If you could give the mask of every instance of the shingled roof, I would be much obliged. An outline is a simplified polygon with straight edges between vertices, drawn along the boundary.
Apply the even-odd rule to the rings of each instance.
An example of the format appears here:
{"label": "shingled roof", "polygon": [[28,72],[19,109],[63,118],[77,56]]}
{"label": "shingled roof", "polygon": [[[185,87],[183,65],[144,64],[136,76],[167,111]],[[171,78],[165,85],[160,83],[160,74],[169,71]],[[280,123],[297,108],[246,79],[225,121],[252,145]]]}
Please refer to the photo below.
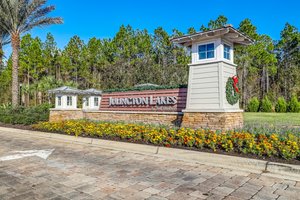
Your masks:
{"label": "shingled roof", "polygon": [[90,89],[85,90],[82,92],[86,95],[97,95],[97,96],[102,94],[102,91],[101,90],[97,90],[97,89],[92,88]]}
{"label": "shingled roof", "polygon": [[249,45],[253,43],[254,41],[246,35],[243,33],[234,28],[233,27],[233,26],[229,24],[230,25],[225,25],[224,27],[216,29],[201,32],[193,33],[195,34],[184,35],[179,37],[175,37],[171,39],[172,42],[183,46],[189,46],[191,45],[193,41],[199,41],[217,37],[222,37],[234,43],[235,44],[245,45]]}
{"label": "shingled roof", "polygon": [[54,89],[48,91],[49,94],[83,94],[83,91],[78,89],[67,86],[62,86],[64,87],[61,87]]}

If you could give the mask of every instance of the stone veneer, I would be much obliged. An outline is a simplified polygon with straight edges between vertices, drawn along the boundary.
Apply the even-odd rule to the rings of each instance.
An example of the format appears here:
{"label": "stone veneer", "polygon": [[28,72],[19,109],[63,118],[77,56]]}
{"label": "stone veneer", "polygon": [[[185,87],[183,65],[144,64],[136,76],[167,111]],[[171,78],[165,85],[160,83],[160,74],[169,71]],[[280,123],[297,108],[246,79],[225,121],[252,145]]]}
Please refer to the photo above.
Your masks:
{"label": "stone veneer", "polygon": [[99,121],[115,121],[113,122],[121,121],[133,123],[144,123],[160,125],[175,126],[180,126],[182,121],[183,113],[175,112],[139,112],[117,111],[93,111],[71,110],[66,111],[56,110],[50,110],[50,117],[49,121],[51,122],[67,120],[74,119],[87,119]]}
{"label": "stone veneer", "polygon": [[83,119],[84,117],[83,113],[81,109],[68,110],[64,110],[52,109],[50,111],[49,121],[52,122],[54,122],[68,120],[72,120]]}
{"label": "stone veneer", "polygon": [[96,111],[94,112],[90,111],[88,112],[84,112],[85,118],[88,119],[100,121],[121,121],[135,123],[144,123],[160,125],[175,126],[180,126],[182,119],[183,114],[182,113],[174,112],[168,112],[170,113],[162,112],[161,113],[155,112],[138,112],[114,111],[116,112],[110,111]]}
{"label": "stone veneer", "polygon": [[228,130],[238,128],[242,128],[244,123],[243,114],[243,112],[205,112],[201,113],[197,112],[186,112],[185,114],[184,112],[183,120],[181,125],[182,127],[197,128],[208,128],[214,130],[220,129],[224,130]]}
{"label": "stone veneer", "polygon": [[176,112],[168,112],[170,113],[162,112],[137,112],[115,111],[84,111],[79,109],[77,110],[56,110],[54,109],[50,111],[50,122],[60,121],[74,119],[87,119],[101,121],[121,121],[133,123],[146,123],[151,124],[173,126],[177,126],[193,128],[208,128],[214,130],[220,129],[225,130],[240,128],[243,126],[243,112],[232,112],[226,113],[222,112],[218,113],[218,112],[213,113],[209,112],[197,113],[188,112],[184,113]]}

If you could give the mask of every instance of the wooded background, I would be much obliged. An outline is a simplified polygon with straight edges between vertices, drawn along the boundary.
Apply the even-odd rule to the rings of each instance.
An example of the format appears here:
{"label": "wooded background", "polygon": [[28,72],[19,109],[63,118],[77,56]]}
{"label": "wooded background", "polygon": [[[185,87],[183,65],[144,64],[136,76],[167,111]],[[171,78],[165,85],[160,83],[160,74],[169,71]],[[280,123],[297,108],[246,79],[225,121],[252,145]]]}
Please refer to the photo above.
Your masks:
{"label": "wooded background", "polygon": [[[170,42],[170,38],[196,32],[197,28],[190,27],[186,34],[176,29],[170,35],[161,27],[157,28],[152,35],[146,30],[134,30],[130,25],[121,26],[115,37],[108,39],[102,39],[92,38],[86,43],[77,36],[72,37],[65,48],[59,49],[52,34],[48,34],[45,42],[38,38],[34,38],[29,34],[23,36],[21,41],[20,58],[20,75],[22,104],[26,106],[37,105],[48,101],[47,90],[64,85],[74,86],[81,89],[94,88],[102,90],[116,88],[130,88],[137,84],[150,83],[161,85],[170,85],[187,84],[188,76],[188,64],[191,58],[183,49],[175,46]],[[288,101],[293,94],[300,98],[300,33],[296,27],[288,23],[282,28],[280,40],[274,41],[270,36],[258,33],[256,28],[249,19],[245,19],[236,28],[255,40],[254,44],[246,47],[238,46],[235,50],[235,62],[238,66],[238,75],[240,80],[241,96],[241,106],[245,108],[250,98],[255,97],[261,99],[267,95],[273,102],[282,95]],[[11,71],[12,63],[10,55],[6,61],[0,65],[0,104],[5,104],[11,102]],[[226,16],[220,16],[215,20],[211,20],[206,26],[202,25],[198,31],[203,31],[221,27],[228,23]]]}

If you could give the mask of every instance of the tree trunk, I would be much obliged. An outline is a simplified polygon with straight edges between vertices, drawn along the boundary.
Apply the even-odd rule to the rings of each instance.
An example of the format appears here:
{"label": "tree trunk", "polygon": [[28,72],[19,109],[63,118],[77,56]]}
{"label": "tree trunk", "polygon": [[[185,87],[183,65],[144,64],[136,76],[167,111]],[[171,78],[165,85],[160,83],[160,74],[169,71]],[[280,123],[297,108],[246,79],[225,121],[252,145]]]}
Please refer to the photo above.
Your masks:
{"label": "tree trunk", "polygon": [[19,103],[19,85],[18,78],[19,60],[19,55],[20,41],[20,37],[19,33],[15,33],[11,35],[12,51],[12,65],[13,63],[12,70],[12,105],[13,107],[17,107]]}
{"label": "tree trunk", "polygon": [[266,93],[269,93],[269,76],[268,69],[266,69]]}
{"label": "tree trunk", "polygon": [[288,99],[287,90],[287,64],[285,61],[285,65],[283,66],[285,66],[284,73],[284,93],[285,99]]}
{"label": "tree trunk", "polygon": [[56,70],[55,74],[56,80],[60,81],[62,79],[61,74],[61,72],[60,65],[56,64]]}
{"label": "tree trunk", "polygon": [[[4,62],[3,61],[4,53],[2,45],[0,43],[0,67],[1,67],[3,66]],[[0,69],[1,69],[1,68],[0,68]]]}
{"label": "tree trunk", "polygon": [[28,88],[27,93],[27,100],[26,101],[27,103],[26,107],[29,107],[30,105],[30,73],[28,68],[27,75],[27,88],[28,86],[27,90]]}
{"label": "tree trunk", "polygon": [[38,94],[38,104],[41,105],[42,103],[42,92],[39,91]]}
{"label": "tree trunk", "polygon": [[22,93],[21,98],[21,104],[26,106],[26,97],[24,93]]}
{"label": "tree trunk", "polygon": [[265,97],[264,96],[264,66],[262,69],[260,80],[260,88],[261,98]]}
{"label": "tree trunk", "polygon": [[30,95],[29,91],[27,91],[26,96],[25,102],[25,106],[28,107],[30,106]]}
{"label": "tree trunk", "polygon": [[37,91],[36,93],[37,88],[35,88],[34,95],[34,106],[37,106]]}
{"label": "tree trunk", "polygon": [[28,107],[29,103],[28,104],[29,100],[27,99],[29,99],[28,95],[29,97],[28,88],[27,90],[28,86],[27,84],[28,84],[27,78],[28,80],[28,76],[24,76],[23,83],[23,87],[27,87],[26,88],[23,92],[21,90],[22,96],[21,94],[22,98],[22,104],[26,107]]}
{"label": "tree trunk", "polygon": [[291,78],[287,78],[290,77],[288,76],[293,74],[291,70],[292,66],[290,65],[292,64],[290,60],[288,68],[289,73],[290,73],[292,74],[287,75],[286,78],[288,81],[288,88],[287,91],[289,100],[291,97],[292,99],[292,91],[291,93],[292,83],[291,82],[295,81]]}

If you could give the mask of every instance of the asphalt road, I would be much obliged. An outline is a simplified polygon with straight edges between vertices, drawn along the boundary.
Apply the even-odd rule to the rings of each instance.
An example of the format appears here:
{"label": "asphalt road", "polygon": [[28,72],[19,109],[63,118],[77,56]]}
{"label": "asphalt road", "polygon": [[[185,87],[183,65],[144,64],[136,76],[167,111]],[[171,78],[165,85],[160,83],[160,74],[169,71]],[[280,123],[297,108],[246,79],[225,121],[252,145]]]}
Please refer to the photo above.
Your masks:
{"label": "asphalt road", "polygon": [[152,156],[105,149],[86,145],[74,144],[47,139],[27,138],[17,137],[8,132],[0,131],[0,200],[11,199],[17,200],[36,199],[81,199],[176,199],[180,200],[195,199],[264,199],[289,199],[293,200],[300,199],[300,182],[270,177],[260,174],[251,173],[180,161]]}

